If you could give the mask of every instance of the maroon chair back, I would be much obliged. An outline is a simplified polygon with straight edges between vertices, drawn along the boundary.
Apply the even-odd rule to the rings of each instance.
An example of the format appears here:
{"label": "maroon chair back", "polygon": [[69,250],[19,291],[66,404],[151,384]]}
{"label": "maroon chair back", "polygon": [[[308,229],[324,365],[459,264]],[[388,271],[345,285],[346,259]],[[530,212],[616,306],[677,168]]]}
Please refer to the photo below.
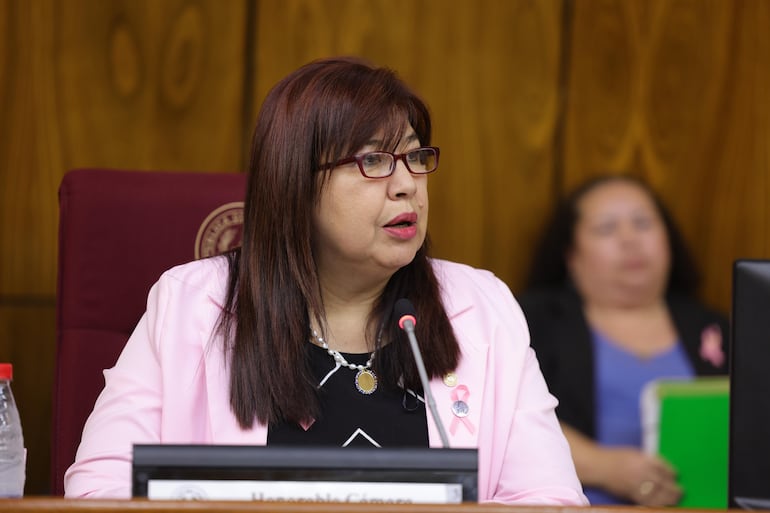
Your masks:
{"label": "maroon chair back", "polygon": [[60,216],[57,297],[57,349],[53,399],[51,465],[52,494],[63,495],[63,475],[74,459],[84,424],[104,383],[103,370],[112,367],[129,336],[145,310],[148,291],[163,271],[175,265],[224,251],[240,244],[246,183],[246,174],[131,171],[100,169],[76,169],[65,174],[59,189]]}

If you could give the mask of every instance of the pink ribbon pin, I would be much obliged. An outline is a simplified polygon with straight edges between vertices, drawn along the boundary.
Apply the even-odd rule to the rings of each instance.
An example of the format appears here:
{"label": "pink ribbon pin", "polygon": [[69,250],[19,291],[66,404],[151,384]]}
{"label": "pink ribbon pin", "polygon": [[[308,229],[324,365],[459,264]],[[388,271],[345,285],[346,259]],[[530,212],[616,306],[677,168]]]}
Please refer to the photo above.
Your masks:
{"label": "pink ribbon pin", "polygon": [[722,347],[722,335],[720,327],[716,324],[712,324],[705,328],[701,334],[701,343],[699,353],[702,359],[709,362],[716,367],[720,367],[725,362],[725,356]]}
{"label": "pink ribbon pin", "polygon": [[452,411],[454,417],[450,426],[450,434],[454,437],[460,423],[464,424],[465,426],[471,434],[475,434],[475,427],[468,417],[469,407],[467,401],[470,395],[469,391],[466,385],[459,385],[452,391],[451,398],[453,402],[452,405]]}

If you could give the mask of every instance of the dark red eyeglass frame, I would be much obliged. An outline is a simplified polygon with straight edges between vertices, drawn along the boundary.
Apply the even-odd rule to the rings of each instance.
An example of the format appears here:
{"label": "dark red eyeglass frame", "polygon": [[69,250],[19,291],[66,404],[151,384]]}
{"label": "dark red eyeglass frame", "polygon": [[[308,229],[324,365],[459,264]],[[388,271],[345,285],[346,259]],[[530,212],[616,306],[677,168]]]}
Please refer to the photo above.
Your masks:
{"label": "dark red eyeglass frame", "polygon": [[[323,164],[318,168],[321,170],[331,169],[339,166],[355,162],[360,172],[365,178],[376,179],[391,177],[395,170],[398,160],[402,160],[410,173],[417,175],[424,175],[432,173],[437,170],[439,162],[440,151],[439,147],[431,146],[422,146],[399,154],[381,150],[369,152],[344,158],[332,163]],[[382,176],[370,176],[365,173],[363,167],[362,159],[372,153],[384,153],[393,156],[393,165],[389,174]],[[410,153],[426,149],[430,149],[435,152],[436,166],[433,170],[425,172],[416,172],[411,169],[405,158]]]}

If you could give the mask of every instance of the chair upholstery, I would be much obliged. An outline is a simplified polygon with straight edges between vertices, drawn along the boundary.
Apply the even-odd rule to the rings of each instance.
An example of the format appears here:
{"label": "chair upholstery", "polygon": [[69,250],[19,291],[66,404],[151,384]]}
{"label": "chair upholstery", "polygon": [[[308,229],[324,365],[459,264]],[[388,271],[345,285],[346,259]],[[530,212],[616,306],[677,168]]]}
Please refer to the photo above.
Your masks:
{"label": "chair upholstery", "polygon": [[113,366],[121,350],[145,309],[148,290],[163,271],[175,265],[221,252],[240,244],[246,175],[230,173],[158,172],[97,169],[76,169],[65,174],[59,189],[60,212],[57,299],[57,349],[53,399],[51,463],[52,494],[63,495],[63,475],[74,458],[84,424],[104,383],[102,370]]}

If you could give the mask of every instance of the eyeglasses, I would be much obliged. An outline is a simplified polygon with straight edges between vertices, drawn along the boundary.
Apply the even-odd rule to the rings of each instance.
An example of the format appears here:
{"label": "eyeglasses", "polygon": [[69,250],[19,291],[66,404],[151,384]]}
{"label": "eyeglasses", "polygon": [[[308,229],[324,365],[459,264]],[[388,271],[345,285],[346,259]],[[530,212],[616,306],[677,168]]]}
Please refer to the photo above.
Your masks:
{"label": "eyeglasses", "polygon": [[419,175],[431,173],[437,169],[439,156],[439,147],[421,147],[399,154],[383,151],[368,152],[363,154],[344,158],[333,163],[322,165],[320,169],[324,170],[351,163],[356,162],[362,175],[368,178],[385,178],[391,176],[395,170],[397,161],[402,160],[410,173]]}

